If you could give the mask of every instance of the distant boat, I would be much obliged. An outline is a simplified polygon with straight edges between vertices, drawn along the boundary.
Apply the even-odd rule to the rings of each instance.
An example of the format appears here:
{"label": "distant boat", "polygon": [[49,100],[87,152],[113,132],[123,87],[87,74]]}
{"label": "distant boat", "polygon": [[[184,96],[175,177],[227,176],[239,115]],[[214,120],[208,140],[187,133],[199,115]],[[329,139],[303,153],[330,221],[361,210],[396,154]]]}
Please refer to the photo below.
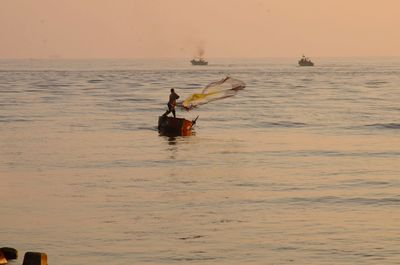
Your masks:
{"label": "distant boat", "polygon": [[301,59],[298,62],[300,67],[301,66],[314,66],[314,63],[307,57],[306,57],[303,55]]}
{"label": "distant boat", "polygon": [[197,59],[193,59],[190,61],[192,64],[193,65],[209,65],[207,64],[209,63],[202,58],[198,58],[200,59],[195,60]]}

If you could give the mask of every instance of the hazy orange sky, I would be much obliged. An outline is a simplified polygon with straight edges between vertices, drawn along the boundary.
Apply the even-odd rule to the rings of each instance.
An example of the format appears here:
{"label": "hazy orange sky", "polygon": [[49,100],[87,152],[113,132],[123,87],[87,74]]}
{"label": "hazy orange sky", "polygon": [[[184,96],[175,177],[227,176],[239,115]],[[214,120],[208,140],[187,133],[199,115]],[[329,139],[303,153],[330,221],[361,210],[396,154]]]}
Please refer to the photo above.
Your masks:
{"label": "hazy orange sky", "polygon": [[297,57],[304,54],[315,57],[322,56],[400,56],[400,0],[395,0],[0,0],[0,58],[46,58],[50,57],[73,58],[129,58],[192,57],[202,47],[205,51],[205,57]]}

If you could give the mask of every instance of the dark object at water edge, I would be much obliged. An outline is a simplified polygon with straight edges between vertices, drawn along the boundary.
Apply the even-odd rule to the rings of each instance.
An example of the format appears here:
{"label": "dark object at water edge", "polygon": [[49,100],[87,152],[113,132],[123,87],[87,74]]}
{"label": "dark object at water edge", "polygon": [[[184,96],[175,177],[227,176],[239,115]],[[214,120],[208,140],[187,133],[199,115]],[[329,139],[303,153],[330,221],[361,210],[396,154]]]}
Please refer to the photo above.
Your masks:
{"label": "dark object at water edge", "polygon": [[47,255],[46,253],[34,252],[26,252],[24,256],[23,264],[21,265],[48,265],[47,260]]}
{"label": "dark object at water edge", "polygon": [[170,117],[163,115],[164,116],[159,116],[158,125],[158,129],[160,133],[160,134],[170,136],[187,136],[192,135],[192,129],[194,125],[195,125],[198,118],[198,117],[192,121],[181,118]]}
{"label": "dark object at water edge", "polygon": [[18,252],[15,248],[7,247],[1,247],[0,250],[0,252],[2,252],[4,256],[7,260],[17,259],[18,257]]}

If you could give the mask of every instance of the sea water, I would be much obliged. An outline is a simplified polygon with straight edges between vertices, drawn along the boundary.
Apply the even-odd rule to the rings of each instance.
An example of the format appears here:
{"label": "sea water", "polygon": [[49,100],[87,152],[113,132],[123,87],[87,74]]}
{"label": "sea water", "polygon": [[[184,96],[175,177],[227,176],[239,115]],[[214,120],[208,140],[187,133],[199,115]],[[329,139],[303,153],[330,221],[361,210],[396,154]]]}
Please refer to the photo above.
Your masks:
{"label": "sea water", "polygon": [[[266,59],[211,59],[208,66],[193,66],[186,60],[0,60],[0,246],[10,246],[19,249],[20,259],[10,264],[21,264],[24,251],[39,251],[48,253],[49,264],[66,265],[97,264],[330,264],[400,264],[400,58],[315,58],[315,67],[298,67],[296,58]],[[192,119],[199,116],[194,135],[187,137],[160,136],[157,130],[158,117],[166,110],[170,87],[174,89],[182,98],[201,91],[208,83],[222,79],[227,75],[244,81],[247,86],[234,97],[209,103],[189,112],[177,109],[177,116]]]}

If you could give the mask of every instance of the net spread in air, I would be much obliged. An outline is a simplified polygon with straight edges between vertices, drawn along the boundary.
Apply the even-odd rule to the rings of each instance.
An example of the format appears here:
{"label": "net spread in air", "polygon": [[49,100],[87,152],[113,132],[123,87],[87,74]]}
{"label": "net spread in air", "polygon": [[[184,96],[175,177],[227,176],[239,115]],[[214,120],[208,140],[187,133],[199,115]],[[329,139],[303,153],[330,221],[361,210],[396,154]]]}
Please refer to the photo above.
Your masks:
{"label": "net spread in air", "polygon": [[245,88],[245,84],[243,81],[229,77],[223,79],[209,84],[205,87],[201,93],[197,93],[193,94],[184,100],[180,105],[187,110],[189,110],[201,105],[214,101],[230,97],[236,95],[238,91]]}

